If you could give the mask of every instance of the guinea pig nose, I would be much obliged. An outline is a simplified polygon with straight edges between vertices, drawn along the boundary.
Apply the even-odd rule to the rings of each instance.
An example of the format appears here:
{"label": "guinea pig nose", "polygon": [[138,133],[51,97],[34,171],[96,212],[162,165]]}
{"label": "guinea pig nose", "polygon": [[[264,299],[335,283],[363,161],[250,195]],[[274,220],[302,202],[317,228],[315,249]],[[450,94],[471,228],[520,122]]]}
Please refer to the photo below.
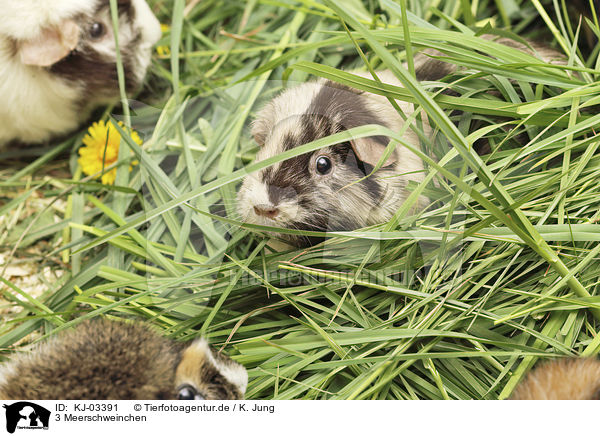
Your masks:
{"label": "guinea pig nose", "polygon": [[272,219],[276,217],[279,213],[279,209],[276,207],[271,206],[267,205],[256,205],[258,206],[254,206],[254,210],[257,215],[264,216]]}

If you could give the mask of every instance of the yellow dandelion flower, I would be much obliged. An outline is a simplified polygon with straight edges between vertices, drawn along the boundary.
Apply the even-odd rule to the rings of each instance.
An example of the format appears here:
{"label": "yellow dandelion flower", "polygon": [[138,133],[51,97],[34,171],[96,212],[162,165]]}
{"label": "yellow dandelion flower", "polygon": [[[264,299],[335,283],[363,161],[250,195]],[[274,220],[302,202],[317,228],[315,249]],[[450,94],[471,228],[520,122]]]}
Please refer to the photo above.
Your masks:
{"label": "yellow dandelion flower", "polygon": [[[112,123],[107,123],[101,120],[92,124],[88,129],[88,134],[84,135],[83,142],[84,146],[78,149],[79,157],[78,162],[84,174],[89,175],[95,174],[101,171],[116,162],[118,158],[121,136]],[[116,177],[116,167],[100,176],[103,184],[113,184]],[[131,137],[137,144],[141,145],[142,141],[137,132],[131,130]],[[124,130],[125,128],[122,122],[117,122]]]}
{"label": "yellow dandelion flower", "polygon": [[165,46],[157,46],[156,49],[157,54],[162,57],[167,57],[171,55],[170,49],[168,46],[164,45]]}
{"label": "yellow dandelion flower", "polygon": [[[170,50],[169,46],[165,45],[160,45],[162,46],[157,46],[156,49],[157,54],[161,57],[166,57],[170,56]],[[160,25],[161,31],[163,35],[166,33],[170,32],[170,25],[162,23]]]}

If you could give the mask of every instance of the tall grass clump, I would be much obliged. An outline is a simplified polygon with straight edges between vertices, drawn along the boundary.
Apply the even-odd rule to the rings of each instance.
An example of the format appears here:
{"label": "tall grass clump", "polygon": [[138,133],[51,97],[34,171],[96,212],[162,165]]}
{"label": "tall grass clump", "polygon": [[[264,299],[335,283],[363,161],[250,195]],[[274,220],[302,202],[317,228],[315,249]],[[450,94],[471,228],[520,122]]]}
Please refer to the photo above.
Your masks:
{"label": "tall grass clump", "polygon": [[[0,221],[7,235],[0,243],[16,256],[43,240],[47,243],[47,259],[68,271],[39,298],[31,298],[4,277],[6,300],[23,308],[0,326],[0,347],[8,354],[37,330],[47,335],[97,316],[146,319],[178,340],[202,334],[249,369],[248,399],[506,399],[525,372],[541,359],[567,355],[595,355],[600,349],[599,251],[600,159],[598,152],[598,22],[595,12],[580,20],[576,7],[565,0],[317,1],[155,0],[149,3],[167,27],[144,90],[122,110],[109,108],[102,116],[131,125],[145,141],[140,147],[120,126],[122,164],[112,187],[80,176],[75,162],[82,131],[19,168],[2,170],[0,214],[8,215],[29,203],[33,194],[56,200],[16,227],[11,220]],[[260,106],[284,87],[320,76],[395,100],[413,102],[419,109],[405,125],[420,134],[427,177],[390,222],[358,231],[329,234],[325,242],[308,249],[271,249],[264,228],[242,224],[235,210],[235,191],[244,175],[298,154],[339,142],[339,136],[321,139],[266,161],[251,164],[256,148],[247,127]],[[566,63],[549,65],[530,55],[479,37],[483,33],[545,41],[565,55]],[[416,82],[412,55],[429,48],[437,49],[458,70],[435,82]],[[351,69],[391,70],[404,86],[397,87],[352,75]],[[388,135],[395,147],[406,147],[401,134],[377,125],[353,128],[352,135]],[[414,216],[410,211],[420,192],[432,199],[431,206]],[[58,161],[71,169],[72,178],[42,171]],[[423,120],[428,119],[435,132],[433,138],[423,135]],[[47,216],[57,203],[66,207],[49,220]],[[129,161],[139,161],[129,173]]]}

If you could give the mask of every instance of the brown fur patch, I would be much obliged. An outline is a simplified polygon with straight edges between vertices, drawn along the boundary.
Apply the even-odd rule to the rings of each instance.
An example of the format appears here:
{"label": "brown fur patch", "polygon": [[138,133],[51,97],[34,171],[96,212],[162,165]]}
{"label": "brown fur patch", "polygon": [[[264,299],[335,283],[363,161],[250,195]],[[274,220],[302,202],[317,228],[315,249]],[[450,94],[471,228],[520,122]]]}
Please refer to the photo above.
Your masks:
{"label": "brown fur patch", "polygon": [[163,399],[174,398],[174,371],[179,359],[178,345],[159,335],[144,325],[136,323],[119,323],[102,320],[95,320],[91,322],[85,322],[59,336],[40,345],[30,353],[24,353],[15,357],[0,386],[0,398],[5,399]]}
{"label": "brown fur patch", "polygon": [[15,39],[11,38],[6,38],[6,39],[8,43],[5,48],[6,49],[5,53],[7,54],[9,58],[15,58],[18,54],[18,43]]}
{"label": "brown fur patch", "polygon": [[598,399],[598,394],[600,387],[600,363],[597,359],[571,358],[567,358],[545,363],[529,373],[526,378],[515,390],[511,398],[515,400],[575,400]]}
{"label": "brown fur patch", "polygon": [[[109,62],[94,51],[90,50],[77,50],[72,53],[63,60],[57,63],[51,67],[51,71],[64,79],[84,84],[87,98],[102,99],[119,96],[119,86],[117,70],[117,66],[115,62]],[[129,61],[131,54],[125,51],[123,53],[123,64],[126,81],[126,87],[128,92],[135,90],[140,84],[135,81],[135,77],[132,73],[133,70]]]}
{"label": "brown fur patch", "polygon": [[228,363],[245,375],[245,369],[224,356],[208,354],[209,346],[197,347],[198,342],[192,342],[184,352],[185,344],[179,344],[160,335],[146,324],[110,321],[101,319],[80,323],[76,328],[62,333],[41,344],[29,353],[19,353],[6,365],[0,368],[0,399],[6,400],[19,399],[109,399],[162,400],[177,399],[176,372],[178,378],[184,377],[188,383],[193,384],[205,399],[242,399],[244,394],[223,375],[229,367],[220,364],[218,369],[213,363],[220,362]]}

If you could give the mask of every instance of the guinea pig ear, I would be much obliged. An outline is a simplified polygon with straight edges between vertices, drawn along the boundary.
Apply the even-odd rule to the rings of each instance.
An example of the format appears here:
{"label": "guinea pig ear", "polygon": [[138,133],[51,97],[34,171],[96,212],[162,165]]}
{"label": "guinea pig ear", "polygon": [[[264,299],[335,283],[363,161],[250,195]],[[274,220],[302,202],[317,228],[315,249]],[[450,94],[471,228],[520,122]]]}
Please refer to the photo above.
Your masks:
{"label": "guinea pig ear", "polygon": [[65,20],[58,27],[46,28],[35,38],[22,42],[19,47],[20,57],[22,63],[28,65],[45,67],[50,66],[56,63],[67,56],[78,45],[80,31],[79,27],[73,20]]}
{"label": "guinea pig ear", "polygon": [[[364,138],[354,139],[350,141],[352,147],[359,160],[374,167],[379,161],[383,155],[387,146],[376,140],[382,137],[366,137]],[[384,167],[392,165],[397,162],[397,156],[395,150],[386,160],[383,165]]]}
{"label": "guinea pig ear", "polygon": [[268,128],[264,120],[255,120],[252,124],[251,129],[251,133],[255,140],[258,145],[262,147],[264,145],[268,132]]}
{"label": "guinea pig ear", "polygon": [[215,369],[231,384],[236,387],[243,396],[246,390],[248,382],[248,375],[245,367],[223,354],[217,352],[212,349],[204,338],[193,341],[184,351],[183,357],[177,371],[177,375],[182,379],[193,378],[188,375],[196,373],[198,369],[207,364],[211,366]]}
{"label": "guinea pig ear", "polygon": [[261,148],[264,144],[268,135],[273,127],[273,120],[275,117],[273,103],[268,103],[257,113],[256,118],[252,123],[251,128],[251,133],[258,144]]}

